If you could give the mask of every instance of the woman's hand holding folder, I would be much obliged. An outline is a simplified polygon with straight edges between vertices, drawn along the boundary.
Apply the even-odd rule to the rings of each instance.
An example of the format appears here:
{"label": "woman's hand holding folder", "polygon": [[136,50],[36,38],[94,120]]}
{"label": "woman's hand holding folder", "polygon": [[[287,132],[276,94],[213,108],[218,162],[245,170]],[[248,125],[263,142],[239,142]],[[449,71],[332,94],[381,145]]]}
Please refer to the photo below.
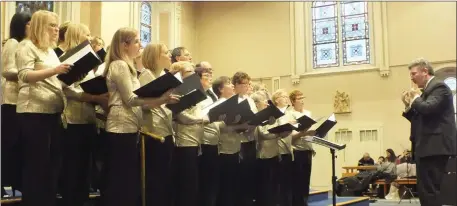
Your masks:
{"label": "woman's hand holding folder", "polygon": [[71,70],[71,66],[73,65],[69,64],[63,63],[65,64],[62,64],[58,66],[53,69],[55,75],[61,74],[65,74],[69,72]]}

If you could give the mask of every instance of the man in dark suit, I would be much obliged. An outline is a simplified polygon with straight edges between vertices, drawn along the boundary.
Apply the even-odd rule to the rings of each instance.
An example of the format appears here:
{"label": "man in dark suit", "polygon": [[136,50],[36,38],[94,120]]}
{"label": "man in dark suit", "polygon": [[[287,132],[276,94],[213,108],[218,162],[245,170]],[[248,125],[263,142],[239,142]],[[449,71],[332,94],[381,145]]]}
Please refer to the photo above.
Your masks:
{"label": "man in dark suit", "polygon": [[417,165],[417,184],[421,205],[426,206],[436,206],[440,205],[440,187],[445,171],[446,165],[450,157],[456,155],[457,146],[456,135],[456,127],[455,122],[452,92],[442,81],[434,77],[434,72],[432,67],[428,61],[423,59],[419,59],[412,62],[409,67],[411,79],[423,92],[421,93],[416,90],[407,91],[403,93],[403,102],[405,103],[406,109],[403,114],[411,123],[411,140],[413,144],[414,156]]}

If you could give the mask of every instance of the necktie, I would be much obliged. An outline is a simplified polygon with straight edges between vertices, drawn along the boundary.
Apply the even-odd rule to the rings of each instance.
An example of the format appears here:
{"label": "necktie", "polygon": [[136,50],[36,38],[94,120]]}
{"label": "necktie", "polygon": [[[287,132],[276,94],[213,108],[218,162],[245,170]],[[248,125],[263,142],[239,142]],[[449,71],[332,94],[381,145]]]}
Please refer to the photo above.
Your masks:
{"label": "necktie", "polygon": [[217,101],[217,97],[213,94],[214,93],[210,91],[212,90],[207,90],[206,92],[209,97],[210,95],[210,97],[213,101],[213,102]]}

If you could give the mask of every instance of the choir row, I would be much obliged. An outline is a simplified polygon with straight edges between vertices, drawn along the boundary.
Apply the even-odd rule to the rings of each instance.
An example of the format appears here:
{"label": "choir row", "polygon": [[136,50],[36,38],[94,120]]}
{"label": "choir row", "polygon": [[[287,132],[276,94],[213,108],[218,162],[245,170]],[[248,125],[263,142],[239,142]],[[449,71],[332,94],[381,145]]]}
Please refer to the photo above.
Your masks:
{"label": "choir row", "polygon": [[[105,49],[103,39],[92,37],[86,25],[67,22],[59,26],[57,14],[42,10],[32,14],[18,13],[13,16],[10,26],[10,36],[2,51],[2,187],[12,185],[22,191],[22,205],[54,205],[55,195],[60,192],[66,205],[83,205],[88,196],[89,188],[100,189],[102,205],[111,206],[139,205],[141,201],[141,183],[145,183],[145,205],[203,206],[284,205],[307,205],[312,161],[314,150],[304,137],[314,135],[312,130],[290,131],[277,134],[269,133],[269,129],[285,123],[296,123],[296,119],[304,115],[311,116],[310,112],[304,109],[304,94],[296,90],[288,93],[284,90],[275,91],[272,95],[261,85],[252,85],[250,76],[244,72],[237,72],[231,77],[223,76],[213,79],[213,70],[207,61],[193,65],[191,55],[185,47],[179,47],[170,51],[165,44],[149,44],[143,49],[140,44],[139,31],[131,28],[121,28],[116,31],[108,48],[102,65],[94,68],[80,80],[68,85],[59,80],[58,76],[70,72],[73,65],[60,62],[59,57],[89,39],[94,52]],[[193,74],[199,74],[201,85],[208,95],[206,99],[180,113],[174,114],[165,104],[177,104],[181,97],[174,94],[172,89],[155,98],[140,98],[134,91],[167,73],[180,73],[183,80]],[[269,106],[268,99],[286,115],[269,119],[268,124],[255,126],[247,124],[225,124],[223,114],[217,122],[210,122],[208,115],[203,115],[203,109],[219,100],[229,99],[234,95],[248,102],[254,114]],[[79,84],[101,75],[106,79],[107,93],[96,95],[84,92]],[[140,177],[140,131],[151,136],[145,137],[145,178]]]}

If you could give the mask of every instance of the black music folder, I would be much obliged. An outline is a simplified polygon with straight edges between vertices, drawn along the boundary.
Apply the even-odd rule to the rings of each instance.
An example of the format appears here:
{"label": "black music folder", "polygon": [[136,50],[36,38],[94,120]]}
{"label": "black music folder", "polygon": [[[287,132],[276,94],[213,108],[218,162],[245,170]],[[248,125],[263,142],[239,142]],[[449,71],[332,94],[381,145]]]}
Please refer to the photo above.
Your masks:
{"label": "black music folder", "polygon": [[57,47],[54,49],[55,54],[56,52],[57,57],[60,57],[64,52],[61,48]]}
{"label": "black music folder", "polygon": [[63,63],[72,64],[71,70],[67,73],[58,75],[58,79],[65,83],[66,85],[70,85],[77,81],[81,80],[86,76],[89,71],[102,64],[102,61],[95,51],[94,52],[88,40],[87,40],[82,43],[74,48],[68,51],[58,59]]}
{"label": "black music folder", "polygon": [[81,83],[80,85],[84,92],[90,94],[95,95],[99,95],[104,94],[108,92],[108,90],[106,82],[106,78],[102,76],[98,76],[96,77]]}
{"label": "black music folder", "polygon": [[195,73],[191,75],[183,79],[183,80],[182,84],[177,87],[174,92],[176,94],[181,95],[185,95],[189,93],[195,89],[197,89],[206,94],[201,83],[201,79],[199,75],[196,73]]}
{"label": "black music folder", "polygon": [[105,62],[105,59],[107,54],[104,48],[100,49],[100,50],[96,52],[102,62]]}
{"label": "black music folder", "polygon": [[228,115],[227,116],[228,111],[230,111],[238,105],[238,95],[234,95],[230,98],[225,100],[220,99],[214,103],[203,109],[202,113],[204,116],[206,112],[208,116],[210,123],[216,122],[219,121],[219,117],[223,115],[226,115],[226,120]]}
{"label": "black music folder", "polygon": [[298,129],[297,127],[297,131],[301,131],[307,128],[309,128],[313,125],[317,123],[317,121],[319,121],[320,120],[315,120],[310,117],[309,117],[305,115],[302,116],[297,119],[297,121],[299,124]]}
{"label": "black music folder", "polygon": [[320,138],[324,138],[331,129],[335,126],[337,122],[333,113],[329,118],[324,121],[315,131],[315,135],[313,135]]}
{"label": "black music folder", "polygon": [[193,90],[187,94],[186,94],[180,98],[180,101],[174,104],[167,104],[166,107],[171,110],[174,114],[178,114],[185,110],[194,106],[207,98],[205,93],[198,89]]}
{"label": "black music folder", "polygon": [[273,117],[277,119],[283,116],[285,114],[270,101],[272,100],[268,100],[269,106],[266,108],[256,113],[249,123],[251,125],[256,125],[254,126],[262,125],[262,126],[267,124],[270,117]]}
{"label": "black music folder", "polygon": [[282,133],[283,132],[289,132],[294,130],[298,130],[298,124],[295,124],[288,123],[284,124],[277,126],[273,128],[268,129],[269,133],[278,134]]}
{"label": "black music folder", "polygon": [[181,96],[180,101],[175,104],[167,104],[166,107],[170,109],[174,114],[178,114],[187,109],[193,106],[206,99],[207,97],[200,80],[200,76],[195,73],[183,79],[183,82],[177,87],[173,93]]}
{"label": "black music folder", "polygon": [[238,104],[238,106],[235,111],[241,116],[241,119],[235,124],[242,124],[252,120],[255,116],[256,114],[252,111],[249,103],[247,99],[244,100]]}
{"label": "black music folder", "polygon": [[157,98],[169,90],[177,87],[183,84],[182,82],[180,72],[175,75],[171,74],[173,73],[166,72],[165,74],[159,77],[138,89],[133,92],[140,97],[145,98]]}

